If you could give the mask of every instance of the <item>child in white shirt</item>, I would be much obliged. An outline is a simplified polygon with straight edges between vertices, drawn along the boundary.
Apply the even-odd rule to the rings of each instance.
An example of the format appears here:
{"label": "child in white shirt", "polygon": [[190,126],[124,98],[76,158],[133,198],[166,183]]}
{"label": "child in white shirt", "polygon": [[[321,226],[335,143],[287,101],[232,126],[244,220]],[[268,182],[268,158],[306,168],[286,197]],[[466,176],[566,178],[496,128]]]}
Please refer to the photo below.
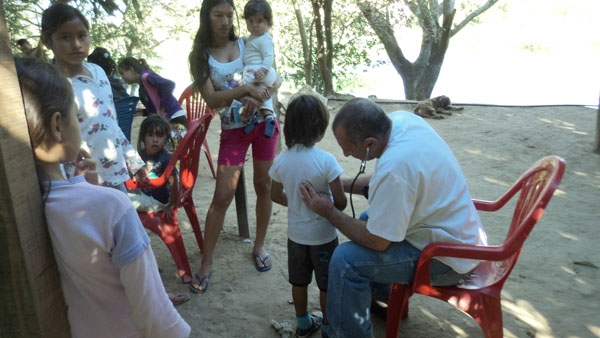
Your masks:
{"label": "child in white shirt", "polygon": [[[329,111],[317,97],[310,95],[300,95],[290,102],[286,111],[286,122],[284,126],[285,143],[288,148],[277,156],[269,172],[272,179],[271,194],[272,201],[288,207],[288,263],[289,281],[292,286],[292,294],[296,315],[297,327],[295,332],[297,337],[307,337],[321,327],[323,337],[327,336],[328,323],[326,313],[326,304],[329,260],[338,242],[338,232],[327,220],[310,210],[304,203],[299,189],[301,181],[308,181],[317,191],[330,196],[336,208],[342,210],[346,207],[347,201],[340,177],[343,171],[333,155],[315,146],[324,137],[329,121]],[[320,301],[323,317],[318,314],[309,314],[306,307],[308,287],[312,280],[313,272],[320,292]]]}

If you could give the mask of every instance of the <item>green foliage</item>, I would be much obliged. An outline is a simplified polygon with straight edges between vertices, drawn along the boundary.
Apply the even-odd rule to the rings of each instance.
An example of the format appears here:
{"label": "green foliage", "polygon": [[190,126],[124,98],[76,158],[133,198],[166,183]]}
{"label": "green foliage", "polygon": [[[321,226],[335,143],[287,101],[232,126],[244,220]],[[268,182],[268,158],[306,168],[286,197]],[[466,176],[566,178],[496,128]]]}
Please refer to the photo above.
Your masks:
{"label": "green foliage", "polygon": [[[335,92],[353,90],[356,65],[363,66],[396,59],[398,55],[387,55],[387,51],[394,50],[403,55],[398,41],[406,42],[405,36],[401,35],[407,29],[415,28],[432,36],[434,41],[448,43],[440,40],[443,8],[454,9],[454,2],[431,0],[355,0],[351,2],[333,1],[331,27],[323,27],[331,30],[333,40],[330,52],[333,60],[331,70]],[[70,2],[81,10],[91,23],[92,49],[98,45],[109,49],[117,61],[126,55],[147,59],[149,65],[159,72],[161,45],[167,41],[180,40],[189,46],[197,27],[201,2],[140,0],[83,0]],[[309,72],[308,81],[317,90],[322,91],[324,86],[317,64],[318,59],[315,27],[311,2],[295,0],[304,20],[299,28],[291,0],[270,0],[275,22],[272,32],[276,46],[276,66],[283,80],[299,88],[308,82],[305,70]],[[21,37],[39,37],[39,22],[41,13],[49,1],[21,0],[5,0],[5,9],[10,34],[14,41]],[[414,70],[400,75],[412,85],[404,87],[415,91],[418,82],[435,81],[443,58],[432,60],[428,58],[445,52],[443,45],[436,44],[426,48],[425,58],[415,65],[402,58],[405,68]],[[478,15],[498,0],[467,0],[457,3],[457,12],[452,25],[451,37],[469,23],[476,23]],[[368,23],[357,6],[367,6],[378,12],[373,21]],[[304,56],[300,34],[301,30],[306,33],[310,56]],[[234,23],[240,35],[248,36],[244,21],[240,18]],[[240,16],[246,1],[236,1],[237,11]],[[524,45],[525,50],[539,51],[540,46]],[[422,78],[405,79],[406,74],[411,75],[426,74]],[[190,53],[188,47],[172,53]],[[478,9],[484,9],[474,15],[468,16]],[[434,87],[426,84],[423,88]],[[435,70],[427,74],[428,69]]]}
{"label": "green foliage", "polygon": [[540,45],[536,44],[526,44],[522,46],[522,49],[530,52],[534,53],[542,51],[543,48]]}
{"label": "green foliage", "polygon": [[[369,52],[378,42],[371,29],[364,23],[356,6],[345,2],[335,1],[333,5],[332,25],[333,37],[333,60],[334,68],[332,72],[335,89],[337,91],[345,90],[353,81],[352,66],[359,64],[366,64],[372,62]],[[274,38],[277,48],[277,65],[278,71],[284,81],[293,83],[295,87],[301,87],[306,84],[304,70],[304,59],[300,37],[299,29],[305,30],[308,36],[313,60],[317,59],[316,39],[314,29],[312,13],[312,8],[309,1],[298,1],[304,20],[302,27],[298,27],[289,0],[283,1],[271,1],[275,19]],[[315,65],[312,69],[311,79],[313,88],[319,91],[323,90],[323,83],[315,61]]]}
{"label": "green foliage", "polygon": [[[132,56],[157,60],[155,69],[159,71],[158,62],[158,52],[160,44],[170,39],[190,39],[197,26],[189,26],[189,22],[197,21],[199,9],[197,4],[182,4],[178,1],[130,0],[89,0],[87,1],[70,2],[71,6],[77,7],[86,17],[90,23],[91,51],[96,47],[101,46],[108,49],[116,61],[126,56]],[[42,11],[49,6],[49,1],[26,0],[22,1],[6,0],[4,6],[10,36],[14,42],[22,37],[28,38],[33,37],[37,39],[39,35]],[[13,45],[13,53],[18,53],[18,49]],[[36,41],[30,40],[35,45]]]}
{"label": "green foliage", "polygon": [[16,48],[16,41],[21,38],[27,38],[34,47],[38,44],[40,34],[39,29],[41,14],[43,10],[38,1],[32,0],[19,1],[9,0],[4,0],[4,4],[5,18],[7,23],[9,35],[11,39],[12,52],[17,55],[21,52]]}

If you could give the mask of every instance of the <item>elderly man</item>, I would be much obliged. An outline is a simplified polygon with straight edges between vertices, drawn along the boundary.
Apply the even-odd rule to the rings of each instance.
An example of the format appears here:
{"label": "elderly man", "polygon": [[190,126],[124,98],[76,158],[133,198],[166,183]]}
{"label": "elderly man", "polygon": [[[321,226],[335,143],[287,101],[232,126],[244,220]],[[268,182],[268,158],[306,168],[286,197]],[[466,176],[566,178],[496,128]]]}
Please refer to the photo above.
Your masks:
{"label": "elderly man", "polygon": [[[309,184],[301,183],[301,191],[305,204],[313,211],[324,217],[350,240],[337,247],[330,261],[327,310],[330,325],[329,338],[372,337],[372,325],[370,319],[371,283],[392,283],[407,284],[412,282],[420,250],[432,242],[467,243],[481,245],[487,244],[487,238],[471,198],[464,176],[456,158],[447,144],[421,117],[406,111],[398,111],[387,115],[379,106],[367,99],[355,98],[341,107],[332,124],[333,133],[344,154],[365,161],[376,159],[373,175],[359,178],[354,185],[345,179],[346,190],[358,193],[368,184],[368,220],[355,219],[336,209],[330,199],[314,190]],[[431,264],[432,283],[436,285],[458,285],[477,265],[477,261],[440,257]]]}

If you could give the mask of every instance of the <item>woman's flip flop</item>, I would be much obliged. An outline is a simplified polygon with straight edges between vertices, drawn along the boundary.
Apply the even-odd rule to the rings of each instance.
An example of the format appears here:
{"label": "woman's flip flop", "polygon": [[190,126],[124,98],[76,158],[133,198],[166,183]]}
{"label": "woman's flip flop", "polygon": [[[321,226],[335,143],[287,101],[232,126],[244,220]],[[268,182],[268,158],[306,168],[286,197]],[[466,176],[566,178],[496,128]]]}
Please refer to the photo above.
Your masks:
{"label": "woman's flip flop", "polygon": [[[260,272],[264,272],[269,270],[272,268],[272,264],[270,261],[270,254],[267,253],[264,257],[263,256],[262,258],[260,254],[255,252],[254,254],[253,252],[255,266],[256,270]],[[258,259],[262,265],[261,267],[258,263],[257,260]],[[267,261],[269,262],[267,265]]]}
{"label": "woman's flip flop", "polygon": [[[197,281],[197,283],[191,283],[189,286],[189,290],[194,293],[202,293],[206,292],[209,286],[209,279],[212,274],[212,269],[209,273],[201,277],[198,273],[194,274]],[[203,284],[205,284],[206,285],[202,288]]]}

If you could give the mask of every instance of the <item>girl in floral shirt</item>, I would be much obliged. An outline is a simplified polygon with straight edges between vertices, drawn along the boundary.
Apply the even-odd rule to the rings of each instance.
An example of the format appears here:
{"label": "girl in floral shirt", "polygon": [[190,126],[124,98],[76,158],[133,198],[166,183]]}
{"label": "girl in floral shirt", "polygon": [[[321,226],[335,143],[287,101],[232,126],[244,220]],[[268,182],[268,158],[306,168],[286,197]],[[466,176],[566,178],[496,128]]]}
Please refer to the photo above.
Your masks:
{"label": "girl in floral shirt", "polygon": [[[77,115],[82,136],[82,149],[88,151],[96,162],[100,185],[118,188],[126,193],[124,182],[130,178],[130,173],[135,175],[137,179],[144,179],[148,177],[143,161],[118,126],[110,83],[103,69],[92,63],[84,62],[89,53],[90,40],[89,35],[89,22],[76,8],[67,5],[53,7],[45,11],[42,20],[42,40],[47,47],[52,50],[55,57],[54,62],[71,81],[78,109]],[[71,168],[65,167],[68,174]]]}

